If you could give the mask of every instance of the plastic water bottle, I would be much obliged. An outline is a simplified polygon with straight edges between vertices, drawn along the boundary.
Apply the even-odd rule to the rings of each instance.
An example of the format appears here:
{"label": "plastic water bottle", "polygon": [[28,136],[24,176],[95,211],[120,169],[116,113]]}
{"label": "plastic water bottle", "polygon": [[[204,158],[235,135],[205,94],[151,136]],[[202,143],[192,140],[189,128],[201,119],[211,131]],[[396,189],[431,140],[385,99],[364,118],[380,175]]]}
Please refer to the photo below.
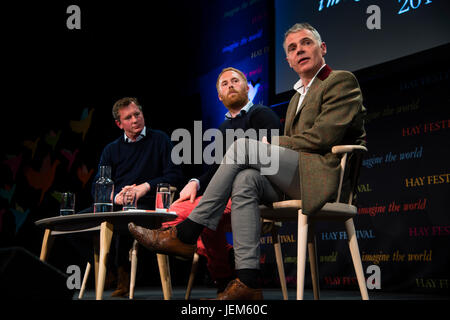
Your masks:
{"label": "plastic water bottle", "polygon": [[100,178],[96,181],[95,186],[94,212],[94,213],[107,212],[113,212],[114,183],[111,177],[111,166],[100,166]]}

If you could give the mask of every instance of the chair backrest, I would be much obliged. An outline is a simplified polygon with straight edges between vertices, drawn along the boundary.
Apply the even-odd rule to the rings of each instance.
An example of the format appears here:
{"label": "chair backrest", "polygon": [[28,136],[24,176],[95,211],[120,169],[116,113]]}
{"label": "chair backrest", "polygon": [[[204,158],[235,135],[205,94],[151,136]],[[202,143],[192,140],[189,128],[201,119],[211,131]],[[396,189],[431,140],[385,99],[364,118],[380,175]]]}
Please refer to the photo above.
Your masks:
{"label": "chair backrest", "polygon": [[173,186],[170,186],[170,206],[173,203],[175,195],[176,194],[177,188]]}
{"label": "chair backrest", "polygon": [[[341,168],[340,179],[337,198],[336,197],[336,202],[347,202],[349,204],[353,204],[355,196],[357,190],[357,186],[363,155],[367,150],[367,148],[363,146],[337,146],[333,148],[333,153],[342,154],[341,162],[340,164]],[[346,196],[345,192],[348,192],[348,200],[344,199],[341,201],[341,197]],[[344,184],[349,181],[350,183],[349,187]]]}

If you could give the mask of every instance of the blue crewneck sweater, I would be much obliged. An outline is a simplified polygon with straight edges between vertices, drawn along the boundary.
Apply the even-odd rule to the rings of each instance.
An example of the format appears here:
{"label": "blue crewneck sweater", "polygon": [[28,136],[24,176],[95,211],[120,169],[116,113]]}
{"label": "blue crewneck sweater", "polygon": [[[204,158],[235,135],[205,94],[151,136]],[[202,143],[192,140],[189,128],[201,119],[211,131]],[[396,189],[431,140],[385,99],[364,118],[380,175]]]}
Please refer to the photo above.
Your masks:
{"label": "blue crewneck sweater", "polygon": [[[152,189],[145,196],[138,200],[138,208],[154,209],[156,184],[164,182],[179,188],[183,179],[183,175],[180,167],[173,164],[171,157],[172,144],[168,136],[164,132],[147,128],[146,134],[141,140],[131,143],[126,143],[123,136],[110,143],[104,148],[99,162],[99,166],[107,165],[111,166],[111,173],[114,184],[114,197],[124,186],[134,184],[138,185],[148,181]],[[99,169],[92,185],[92,194],[94,197],[95,187],[95,182],[99,177]]]}

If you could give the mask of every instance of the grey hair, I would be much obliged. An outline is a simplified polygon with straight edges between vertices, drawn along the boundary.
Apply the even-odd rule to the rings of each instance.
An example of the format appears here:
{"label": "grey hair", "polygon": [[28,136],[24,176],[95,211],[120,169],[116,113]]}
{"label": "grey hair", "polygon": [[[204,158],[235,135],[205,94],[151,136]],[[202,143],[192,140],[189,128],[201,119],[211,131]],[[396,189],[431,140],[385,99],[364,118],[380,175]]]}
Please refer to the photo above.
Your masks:
{"label": "grey hair", "polygon": [[322,44],[322,40],[320,35],[318,31],[308,23],[304,22],[305,23],[297,23],[287,30],[284,36],[284,38],[283,47],[287,55],[286,40],[287,36],[292,33],[298,32],[305,29],[311,31],[314,37],[318,42],[319,46]]}

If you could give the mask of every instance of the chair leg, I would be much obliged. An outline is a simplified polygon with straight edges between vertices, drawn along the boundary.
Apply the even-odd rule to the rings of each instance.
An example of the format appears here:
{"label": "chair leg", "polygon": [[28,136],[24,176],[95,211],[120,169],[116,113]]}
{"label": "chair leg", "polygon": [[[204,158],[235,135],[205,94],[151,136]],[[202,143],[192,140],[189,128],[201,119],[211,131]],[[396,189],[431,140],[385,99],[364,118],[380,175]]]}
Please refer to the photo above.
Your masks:
{"label": "chair leg", "polygon": [[50,229],[46,229],[44,234],[41,248],[40,259],[41,261],[45,261],[48,259],[48,255],[50,250],[53,243],[54,238],[51,234],[51,230]]}
{"label": "chair leg", "polygon": [[82,298],[84,294],[85,289],[88,277],[90,272],[91,266],[90,262],[87,262],[87,263],[83,279],[81,288],[79,294],[78,299],[82,299]]}
{"label": "chair leg", "polygon": [[272,231],[272,236],[275,254],[278,272],[279,274],[280,282],[282,290],[283,298],[284,300],[288,300],[288,295],[286,281],[284,267],[281,248],[280,240],[279,235],[276,229],[274,227]]}
{"label": "chair leg", "polygon": [[169,258],[167,255],[161,254],[157,254],[157,258],[160,274],[164,299],[165,300],[170,300],[170,299],[172,295],[172,290],[170,273],[169,262]]}
{"label": "chair leg", "polygon": [[297,255],[297,300],[303,300],[304,292],[305,267],[306,259],[307,236],[308,234],[308,217],[303,214],[301,210],[299,210],[298,215],[298,232]]}
{"label": "chair leg", "polygon": [[358,244],[356,236],[355,228],[352,217],[345,221],[345,226],[348,237],[348,241],[351,254],[358,282],[361,294],[363,300],[369,300],[369,298],[365,279],[361,259]]}
{"label": "chair leg", "polygon": [[113,225],[106,221],[101,224],[100,235],[100,254],[99,261],[98,282],[96,290],[96,300],[100,300],[102,299],[105,281],[106,275],[106,266],[112,237],[113,233]]}
{"label": "chair leg", "polygon": [[93,236],[93,241],[94,261],[94,272],[95,292],[97,292],[98,283],[99,263],[99,259],[100,243],[100,239],[98,234]]}
{"label": "chair leg", "polygon": [[310,263],[310,267],[312,282],[314,298],[315,300],[319,300],[320,298],[320,289],[319,284],[317,256],[316,247],[316,239],[314,231],[314,224],[310,222],[308,233],[308,250]]}
{"label": "chair leg", "polygon": [[136,278],[137,264],[138,243],[138,242],[135,239],[131,250],[131,268],[130,281],[129,298],[132,299],[134,298],[134,291]]}
{"label": "chair leg", "polygon": [[199,260],[199,256],[198,253],[194,253],[190,274],[186,291],[185,296],[185,300],[189,300],[193,285],[195,277],[198,267]]}

